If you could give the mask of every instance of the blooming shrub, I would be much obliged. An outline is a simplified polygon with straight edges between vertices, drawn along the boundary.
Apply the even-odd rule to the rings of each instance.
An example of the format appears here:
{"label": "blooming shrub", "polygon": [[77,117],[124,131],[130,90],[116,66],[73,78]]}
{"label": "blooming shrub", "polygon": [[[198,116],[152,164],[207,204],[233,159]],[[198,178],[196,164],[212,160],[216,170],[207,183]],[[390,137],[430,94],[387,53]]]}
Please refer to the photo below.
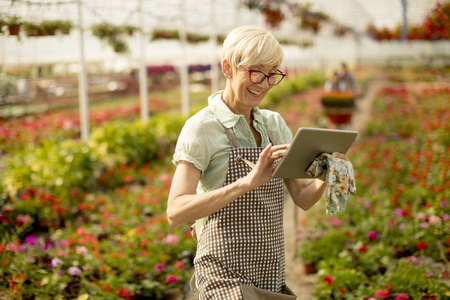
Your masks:
{"label": "blooming shrub", "polygon": [[337,254],[328,254],[328,247],[322,247],[323,258],[318,263],[320,281],[315,293],[318,299],[432,299],[444,299],[450,296],[448,285],[443,283],[448,276],[444,263],[450,259],[450,208],[448,201],[450,195],[448,171],[450,167],[448,159],[450,120],[446,98],[450,95],[450,88],[424,88],[388,87],[381,90],[375,104],[375,111],[364,133],[348,155],[352,160],[357,178],[359,197],[355,198],[353,204],[348,205],[345,212],[337,216],[341,222],[332,227],[327,216],[317,217],[318,212],[313,210],[310,221],[307,225],[326,232],[321,238],[305,241],[301,246],[302,256],[316,244],[323,244],[323,238],[335,232],[345,235],[344,245]]}

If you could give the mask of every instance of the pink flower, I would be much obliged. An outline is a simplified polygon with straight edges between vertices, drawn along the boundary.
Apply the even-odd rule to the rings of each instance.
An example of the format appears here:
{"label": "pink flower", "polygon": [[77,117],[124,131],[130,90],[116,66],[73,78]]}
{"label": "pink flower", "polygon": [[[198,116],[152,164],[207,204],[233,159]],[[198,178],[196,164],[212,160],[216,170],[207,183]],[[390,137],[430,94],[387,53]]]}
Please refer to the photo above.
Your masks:
{"label": "pink flower", "polygon": [[409,300],[410,298],[408,294],[406,293],[395,293],[394,296],[394,300]]}
{"label": "pink flower", "polygon": [[448,199],[445,199],[440,202],[440,207],[445,207],[450,203],[446,200]]}
{"label": "pink flower", "polygon": [[79,254],[84,255],[88,254],[88,249],[84,246],[76,246],[76,253]]}
{"label": "pink flower", "polygon": [[163,264],[159,263],[157,263],[154,268],[157,270],[162,271],[160,270],[164,270],[164,268],[165,268]]}
{"label": "pink flower", "polygon": [[174,244],[178,243],[180,238],[179,237],[179,236],[173,234],[169,234],[164,238],[164,242],[168,244]]}
{"label": "pink flower", "polygon": [[426,221],[426,216],[424,212],[420,212],[418,213],[417,213],[416,217],[422,221]]}
{"label": "pink flower", "polygon": [[443,217],[443,220],[446,221],[450,220],[450,215],[449,214],[445,214]]}
{"label": "pink flower", "polygon": [[378,235],[377,231],[373,230],[374,231],[370,231],[367,236],[369,240],[373,240],[377,238],[378,236]]}
{"label": "pink flower", "polygon": [[178,282],[178,278],[176,276],[172,275],[171,275],[167,277],[166,282],[167,284],[174,283]]}
{"label": "pink flower", "polygon": [[30,220],[31,222],[31,218],[30,215],[18,215],[16,219],[15,224],[20,227],[24,224],[29,222]]}
{"label": "pink flower", "polygon": [[82,272],[81,269],[75,266],[72,266],[68,268],[68,274],[71,276],[81,276]]}
{"label": "pink flower", "polygon": [[394,211],[394,215],[398,216],[402,216],[403,214],[403,210],[400,208],[396,208]]}
{"label": "pink flower", "polygon": [[433,224],[437,224],[441,223],[442,219],[437,216],[430,216],[429,221],[429,223]]}
{"label": "pink flower", "polygon": [[64,263],[63,262],[60,258],[56,257],[52,259],[51,261],[51,265],[54,269],[55,268],[59,265]]}
{"label": "pink flower", "polygon": [[406,258],[407,262],[414,264],[418,264],[419,263],[418,259],[414,256],[410,256]]}
{"label": "pink flower", "polygon": [[387,299],[389,297],[389,293],[385,290],[378,290],[374,295],[375,298],[383,299]]}
{"label": "pink flower", "polygon": [[337,218],[333,218],[332,220],[332,224],[337,226],[341,225],[341,220]]}

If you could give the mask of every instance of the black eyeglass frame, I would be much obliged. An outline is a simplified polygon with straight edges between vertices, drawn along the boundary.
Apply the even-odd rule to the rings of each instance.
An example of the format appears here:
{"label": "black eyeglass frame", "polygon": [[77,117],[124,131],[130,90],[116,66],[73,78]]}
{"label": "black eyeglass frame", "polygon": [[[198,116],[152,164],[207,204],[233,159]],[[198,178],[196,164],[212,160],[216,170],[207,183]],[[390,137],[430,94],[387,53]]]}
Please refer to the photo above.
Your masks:
{"label": "black eyeglass frame", "polygon": [[[239,65],[237,67],[241,66],[242,67],[249,72],[249,80],[254,84],[258,84],[262,83],[267,77],[268,83],[271,87],[272,86],[278,85],[284,78],[286,75],[285,73],[278,69],[276,70],[280,73],[269,73],[269,75],[268,75],[261,71],[257,70],[253,70],[249,69],[241,64],[237,64]],[[258,82],[254,82],[251,77],[252,77],[252,73],[260,73],[264,75],[264,77]],[[282,75],[282,78],[275,84],[271,84],[270,81],[270,77],[274,75]]]}

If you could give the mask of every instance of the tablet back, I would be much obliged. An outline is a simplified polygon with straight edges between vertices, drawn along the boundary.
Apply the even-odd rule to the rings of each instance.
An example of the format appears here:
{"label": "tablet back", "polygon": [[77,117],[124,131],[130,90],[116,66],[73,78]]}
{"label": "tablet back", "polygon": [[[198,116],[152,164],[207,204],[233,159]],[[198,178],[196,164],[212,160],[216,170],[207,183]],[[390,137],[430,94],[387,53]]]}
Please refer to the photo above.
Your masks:
{"label": "tablet back", "polygon": [[356,138],[358,134],[356,131],[329,129],[307,127],[299,128],[291,144],[286,153],[276,168],[273,174],[273,177],[282,178],[312,178],[306,172],[307,169],[314,160],[318,156],[322,153],[326,153],[339,152],[345,154],[348,150]]}

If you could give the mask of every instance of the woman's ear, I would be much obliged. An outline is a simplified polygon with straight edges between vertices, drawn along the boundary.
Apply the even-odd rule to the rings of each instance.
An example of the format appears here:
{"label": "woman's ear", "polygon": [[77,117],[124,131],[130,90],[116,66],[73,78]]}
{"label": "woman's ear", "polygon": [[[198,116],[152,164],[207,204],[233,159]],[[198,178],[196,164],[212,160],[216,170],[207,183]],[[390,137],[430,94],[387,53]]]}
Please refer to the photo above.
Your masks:
{"label": "woman's ear", "polygon": [[230,65],[227,60],[224,60],[222,63],[222,71],[226,78],[231,78],[232,74],[232,70]]}

